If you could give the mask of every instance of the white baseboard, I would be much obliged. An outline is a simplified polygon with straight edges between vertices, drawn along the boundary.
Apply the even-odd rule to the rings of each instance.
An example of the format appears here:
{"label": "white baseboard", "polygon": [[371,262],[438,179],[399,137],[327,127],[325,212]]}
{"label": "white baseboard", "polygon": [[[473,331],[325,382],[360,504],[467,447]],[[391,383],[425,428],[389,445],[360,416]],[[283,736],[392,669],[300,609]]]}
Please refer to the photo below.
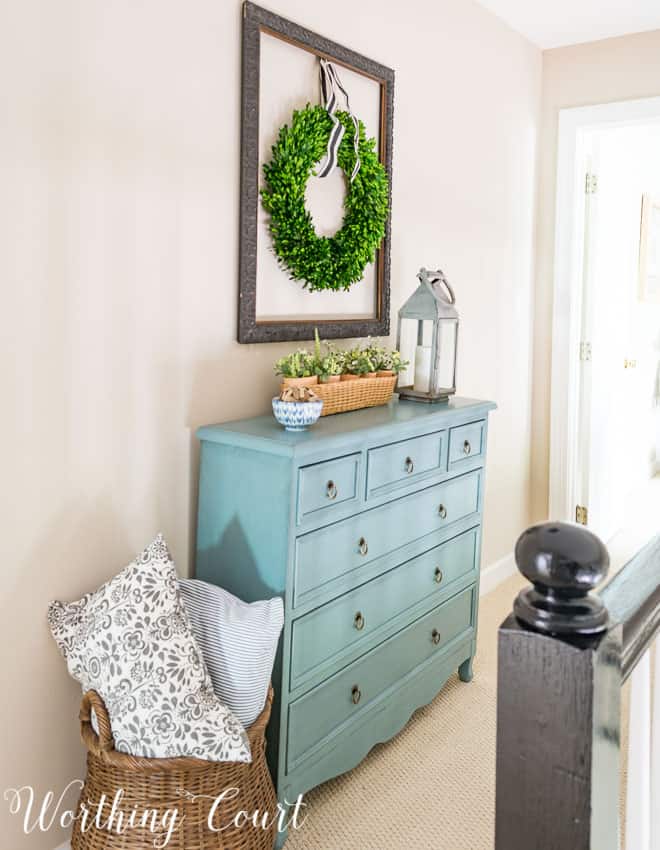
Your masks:
{"label": "white baseboard", "polygon": [[515,573],[517,568],[515,562],[513,552],[506,555],[494,563],[487,566],[481,571],[480,586],[480,596],[483,596],[494,590],[500,584]]}

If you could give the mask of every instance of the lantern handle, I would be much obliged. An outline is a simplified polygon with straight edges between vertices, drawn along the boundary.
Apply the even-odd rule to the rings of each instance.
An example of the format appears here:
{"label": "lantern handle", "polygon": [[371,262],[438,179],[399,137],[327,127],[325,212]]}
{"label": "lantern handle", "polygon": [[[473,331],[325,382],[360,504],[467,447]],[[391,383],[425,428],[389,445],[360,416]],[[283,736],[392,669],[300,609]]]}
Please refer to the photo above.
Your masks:
{"label": "lantern handle", "polygon": [[440,282],[445,288],[449,295],[449,303],[455,306],[456,300],[454,292],[449,282],[442,271],[438,270],[434,272],[430,272],[423,268],[422,268],[418,276],[426,285],[429,289],[432,295],[436,298],[436,294],[433,288],[433,284]]}

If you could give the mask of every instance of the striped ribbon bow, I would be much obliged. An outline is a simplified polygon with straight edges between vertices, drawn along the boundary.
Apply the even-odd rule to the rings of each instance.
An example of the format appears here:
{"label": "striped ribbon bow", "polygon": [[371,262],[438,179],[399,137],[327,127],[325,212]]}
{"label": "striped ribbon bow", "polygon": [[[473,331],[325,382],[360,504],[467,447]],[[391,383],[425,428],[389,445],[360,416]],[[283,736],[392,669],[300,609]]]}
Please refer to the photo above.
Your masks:
{"label": "striped ribbon bow", "polygon": [[329,175],[337,164],[337,153],[346,128],[336,116],[337,102],[337,89],[344,95],[347,111],[352,119],[355,130],[354,138],[355,164],[349,180],[352,182],[360,169],[359,148],[359,123],[357,118],[351,113],[348,95],[340,81],[335,67],[328,61],[320,58],[320,75],[321,91],[325,108],[333,121],[333,125],[328,142],[326,158],[316,176],[323,178]]}

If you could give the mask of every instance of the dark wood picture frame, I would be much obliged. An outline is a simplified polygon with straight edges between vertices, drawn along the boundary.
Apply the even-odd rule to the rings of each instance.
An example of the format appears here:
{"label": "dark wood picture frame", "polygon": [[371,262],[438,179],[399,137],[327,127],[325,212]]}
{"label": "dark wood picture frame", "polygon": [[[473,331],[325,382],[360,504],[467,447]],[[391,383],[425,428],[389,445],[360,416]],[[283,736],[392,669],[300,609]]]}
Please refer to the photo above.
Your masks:
{"label": "dark wood picture frame", "polygon": [[[241,181],[238,342],[243,343],[312,340],[316,326],[324,339],[388,335],[390,326],[390,252],[394,71],[374,61],[260,7],[249,1],[243,4],[242,77]],[[262,31],[374,80],[380,85],[380,157],[390,180],[390,207],[384,240],[376,255],[376,302],[375,318],[319,320],[278,320],[258,321],[256,317],[258,212],[259,196],[259,119],[260,41]]]}

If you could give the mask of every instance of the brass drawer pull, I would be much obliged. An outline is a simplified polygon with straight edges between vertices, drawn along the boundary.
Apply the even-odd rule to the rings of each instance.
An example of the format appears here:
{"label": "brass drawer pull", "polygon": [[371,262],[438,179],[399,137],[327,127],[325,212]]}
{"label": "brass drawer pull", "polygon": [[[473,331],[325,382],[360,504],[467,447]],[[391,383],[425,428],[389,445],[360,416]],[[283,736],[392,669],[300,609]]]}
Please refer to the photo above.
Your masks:
{"label": "brass drawer pull", "polygon": [[334,500],[338,494],[338,490],[336,485],[333,480],[328,480],[326,487],[326,492],[327,496],[330,500]]}
{"label": "brass drawer pull", "polygon": [[443,578],[443,573],[442,571],[439,567],[435,569],[434,578],[436,583],[441,583]]}
{"label": "brass drawer pull", "polygon": [[463,450],[465,455],[470,455],[471,453],[471,446],[470,441],[466,439],[463,444]]}
{"label": "brass drawer pull", "polygon": [[359,552],[362,556],[366,556],[368,553],[368,545],[366,539],[362,536],[358,542]]}
{"label": "brass drawer pull", "polygon": [[355,706],[360,702],[362,695],[358,685],[354,685],[351,692],[352,701]]}
{"label": "brass drawer pull", "polygon": [[441,640],[441,636],[440,632],[436,629],[433,629],[431,636],[432,640],[432,641],[435,645],[439,644]]}
{"label": "brass drawer pull", "polygon": [[406,457],[405,462],[405,467],[407,474],[411,474],[414,470],[414,463],[411,457]]}
{"label": "brass drawer pull", "polygon": [[363,630],[365,625],[365,619],[362,613],[358,611],[355,615],[354,620],[354,627],[359,631]]}
{"label": "brass drawer pull", "polygon": [[447,516],[447,511],[444,505],[440,504],[438,508],[438,512],[441,519],[445,519]]}

